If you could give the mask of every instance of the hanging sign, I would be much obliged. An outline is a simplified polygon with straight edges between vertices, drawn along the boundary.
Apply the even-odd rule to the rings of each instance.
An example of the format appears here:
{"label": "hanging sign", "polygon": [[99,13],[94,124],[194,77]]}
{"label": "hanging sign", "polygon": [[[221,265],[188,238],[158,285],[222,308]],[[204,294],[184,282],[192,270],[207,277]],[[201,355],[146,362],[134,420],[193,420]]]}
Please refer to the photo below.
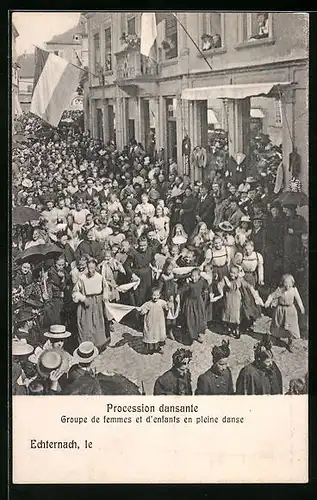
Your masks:
{"label": "hanging sign", "polygon": [[185,175],[189,176],[190,174],[190,158],[191,144],[190,140],[188,136],[187,136],[183,139],[182,144],[182,148],[183,168],[183,175]]}

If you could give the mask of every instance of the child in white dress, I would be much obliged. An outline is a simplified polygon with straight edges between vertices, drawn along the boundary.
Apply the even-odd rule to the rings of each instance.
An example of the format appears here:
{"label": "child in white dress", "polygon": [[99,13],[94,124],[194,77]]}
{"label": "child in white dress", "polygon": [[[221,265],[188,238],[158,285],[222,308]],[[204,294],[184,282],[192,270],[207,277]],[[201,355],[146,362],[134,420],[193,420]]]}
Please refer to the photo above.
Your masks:
{"label": "child in white dress", "polygon": [[160,291],[157,289],[152,289],[152,300],[144,303],[138,310],[144,317],[143,341],[146,345],[149,354],[162,353],[162,350],[160,344],[165,342],[166,338],[166,324],[165,313],[169,308],[168,303],[160,298]]}

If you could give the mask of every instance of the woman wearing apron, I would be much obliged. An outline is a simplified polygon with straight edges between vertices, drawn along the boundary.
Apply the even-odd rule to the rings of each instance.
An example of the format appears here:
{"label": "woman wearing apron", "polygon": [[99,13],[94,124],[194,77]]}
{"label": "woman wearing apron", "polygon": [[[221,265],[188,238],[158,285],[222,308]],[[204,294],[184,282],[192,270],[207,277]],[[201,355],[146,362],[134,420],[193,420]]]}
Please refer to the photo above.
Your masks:
{"label": "woman wearing apron", "polygon": [[244,246],[243,253],[236,253],[234,259],[234,263],[241,266],[244,273],[244,279],[255,288],[257,288],[257,285],[264,285],[264,263],[262,255],[259,253],[254,251],[254,245],[252,241],[247,241]]}
{"label": "woman wearing apron", "polygon": [[224,243],[222,236],[215,236],[213,243],[212,248],[208,248],[205,255],[205,260],[203,266],[207,264],[211,263],[214,273],[217,274],[218,281],[221,281],[224,276],[228,276],[229,270],[230,258],[228,250]]}
{"label": "woman wearing apron", "polygon": [[[264,267],[262,255],[254,251],[254,245],[252,241],[249,241],[244,244],[243,253],[238,252],[235,256],[234,261],[236,265],[240,266],[243,272],[243,280],[248,283],[256,290],[259,284],[260,286],[264,285]],[[243,314],[242,328],[246,332],[250,331],[253,324],[261,315],[261,308],[255,303],[254,298],[247,287],[242,287],[243,303],[242,302]]]}

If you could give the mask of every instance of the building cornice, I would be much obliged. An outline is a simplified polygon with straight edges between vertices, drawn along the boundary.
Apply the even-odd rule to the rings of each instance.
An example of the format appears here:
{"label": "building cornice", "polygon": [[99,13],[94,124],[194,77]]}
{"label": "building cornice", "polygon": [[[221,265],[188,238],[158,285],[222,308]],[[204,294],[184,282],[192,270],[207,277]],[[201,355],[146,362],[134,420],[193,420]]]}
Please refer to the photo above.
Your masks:
{"label": "building cornice", "polygon": [[[185,77],[190,80],[209,77],[213,78],[213,75],[221,76],[225,76],[242,73],[246,74],[255,71],[261,71],[279,69],[291,66],[303,66],[308,64],[308,58],[304,58],[300,59],[293,59],[285,61],[277,61],[261,64],[244,66],[230,67],[212,71],[202,71],[181,73],[163,77],[158,77],[155,82],[158,84],[170,81],[178,81]],[[115,82],[104,86],[94,86],[88,88],[90,93],[106,88],[116,87]]]}
{"label": "building cornice", "polygon": [[202,77],[211,76],[215,74],[218,76],[227,75],[233,72],[238,73],[249,73],[255,70],[264,70],[269,68],[271,69],[287,67],[291,65],[294,66],[301,66],[304,64],[308,64],[308,57],[306,58],[293,59],[282,61],[277,61],[259,64],[243,66],[232,66],[211,71],[191,71],[174,75],[162,77],[158,77],[158,81],[164,81],[177,79],[185,76],[189,78]]}

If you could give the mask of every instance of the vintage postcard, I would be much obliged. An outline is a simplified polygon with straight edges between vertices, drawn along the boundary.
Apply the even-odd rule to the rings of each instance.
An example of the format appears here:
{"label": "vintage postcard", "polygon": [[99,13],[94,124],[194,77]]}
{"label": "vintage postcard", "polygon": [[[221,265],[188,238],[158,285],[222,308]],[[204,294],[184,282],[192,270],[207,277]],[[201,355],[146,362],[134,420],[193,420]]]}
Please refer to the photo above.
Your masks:
{"label": "vintage postcard", "polygon": [[242,12],[12,11],[11,15],[12,157],[12,475],[14,484],[83,483],[302,483],[308,482],[308,103],[309,14],[302,12]]}

